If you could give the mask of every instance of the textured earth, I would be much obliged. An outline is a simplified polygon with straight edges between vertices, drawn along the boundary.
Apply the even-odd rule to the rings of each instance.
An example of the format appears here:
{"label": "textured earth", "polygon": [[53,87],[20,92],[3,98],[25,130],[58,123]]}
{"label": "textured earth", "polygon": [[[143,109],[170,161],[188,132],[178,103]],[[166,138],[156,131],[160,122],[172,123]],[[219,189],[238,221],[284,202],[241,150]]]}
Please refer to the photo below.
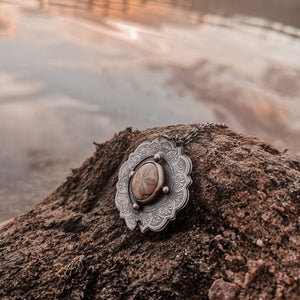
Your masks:
{"label": "textured earth", "polygon": [[280,152],[269,144],[255,138],[238,134],[228,129],[207,129],[184,147],[184,153],[190,157],[193,164],[191,193],[189,203],[167,227],[159,233],[149,232],[142,234],[138,230],[130,231],[120,217],[114,203],[119,167],[142,141],[152,140],[165,134],[176,134],[182,136],[192,129],[193,125],[178,125],[169,127],[148,129],[142,132],[126,129],[107,142],[96,146],[96,152],[69,175],[65,182],[34,208],[0,228],[0,299],[226,299],[300,299],[300,157]]}

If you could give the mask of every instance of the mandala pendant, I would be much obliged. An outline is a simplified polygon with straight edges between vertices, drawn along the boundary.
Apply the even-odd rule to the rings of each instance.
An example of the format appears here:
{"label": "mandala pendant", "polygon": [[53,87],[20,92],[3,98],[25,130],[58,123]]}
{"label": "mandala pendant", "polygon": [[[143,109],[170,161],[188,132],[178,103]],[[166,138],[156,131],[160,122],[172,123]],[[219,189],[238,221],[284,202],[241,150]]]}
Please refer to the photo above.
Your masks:
{"label": "mandala pendant", "polygon": [[159,231],[163,230],[170,220],[174,220],[177,212],[187,204],[189,197],[189,187],[192,182],[190,175],[192,164],[190,159],[186,156],[182,154],[183,148],[175,145],[173,141],[163,138],[140,144],[134,152],[130,154],[128,159],[121,167],[119,173],[119,179],[117,185],[117,193],[115,199],[116,206],[120,212],[120,217],[124,219],[128,228],[132,230],[138,223],[142,233],[148,229],[155,231]]}

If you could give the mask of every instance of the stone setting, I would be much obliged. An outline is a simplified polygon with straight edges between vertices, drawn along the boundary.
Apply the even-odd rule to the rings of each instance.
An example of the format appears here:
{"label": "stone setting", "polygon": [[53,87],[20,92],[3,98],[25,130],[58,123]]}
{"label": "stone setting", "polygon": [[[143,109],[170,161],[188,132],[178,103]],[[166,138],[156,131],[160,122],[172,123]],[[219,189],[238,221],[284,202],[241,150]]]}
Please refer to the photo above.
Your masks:
{"label": "stone setting", "polygon": [[165,176],[164,175],[164,170],[162,166],[157,163],[153,162],[147,162],[137,169],[132,179],[131,185],[130,185],[132,193],[136,201],[145,204],[149,203],[155,199],[161,191]]}
{"label": "stone setting", "polygon": [[116,206],[120,212],[120,217],[124,219],[128,228],[132,230],[138,223],[142,232],[147,230],[158,231],[163,230],[170,220],[174,220],[177,212],[187,204],[189,197],[189,187],[192,182],[190,175],[192,164],[190,159],[186,156],[182,154],[183,149],[170,140],[162,137],[151,142],[144,142],[140,144],[134,152],[129,155],[128,159],[121,167],[119,171],[119,179],[117,185],[117,193],[115,199]]}

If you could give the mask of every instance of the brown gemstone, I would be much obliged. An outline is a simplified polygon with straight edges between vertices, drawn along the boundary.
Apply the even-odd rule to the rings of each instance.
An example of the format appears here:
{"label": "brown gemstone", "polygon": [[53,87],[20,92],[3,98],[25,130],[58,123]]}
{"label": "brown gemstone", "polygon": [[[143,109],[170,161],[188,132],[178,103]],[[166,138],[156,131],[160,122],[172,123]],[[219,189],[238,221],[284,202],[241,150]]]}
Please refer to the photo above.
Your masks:
{"label": "brown gemstone", "polygon": [[141,166],[136,172],[133,177],[132,182],[131,189],[134,196],[137,200],[143,203],[147,203],[154,199],[160,191],[162,185],[164,180],[164,172],[162,166],[157,163],[150,162]]}

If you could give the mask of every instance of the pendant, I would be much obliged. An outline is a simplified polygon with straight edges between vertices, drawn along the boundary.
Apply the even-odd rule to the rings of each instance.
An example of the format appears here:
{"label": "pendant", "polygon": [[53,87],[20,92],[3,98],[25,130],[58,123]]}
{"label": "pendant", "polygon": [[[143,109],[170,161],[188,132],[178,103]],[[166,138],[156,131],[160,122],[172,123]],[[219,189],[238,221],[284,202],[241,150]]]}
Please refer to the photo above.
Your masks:
{"label": "pendant", "polygon": [[178,211],[185,207],[189,199],[189,187],[192,182],[190,175],[192,164],[191,160],[183,154],[183,148],[178,146],[171,140],[164,138],[158,139],[149,142],[147,141],[140,144],[134,152],[130,154],[128,159],[120,168],[115,200],[116,206],[120,213],[120,217],[124,219],[128,228],[133,230],[138,224],[142,233],[149,229],[153,231],[160,231],[164,229],[170,220],[174,220]]}

